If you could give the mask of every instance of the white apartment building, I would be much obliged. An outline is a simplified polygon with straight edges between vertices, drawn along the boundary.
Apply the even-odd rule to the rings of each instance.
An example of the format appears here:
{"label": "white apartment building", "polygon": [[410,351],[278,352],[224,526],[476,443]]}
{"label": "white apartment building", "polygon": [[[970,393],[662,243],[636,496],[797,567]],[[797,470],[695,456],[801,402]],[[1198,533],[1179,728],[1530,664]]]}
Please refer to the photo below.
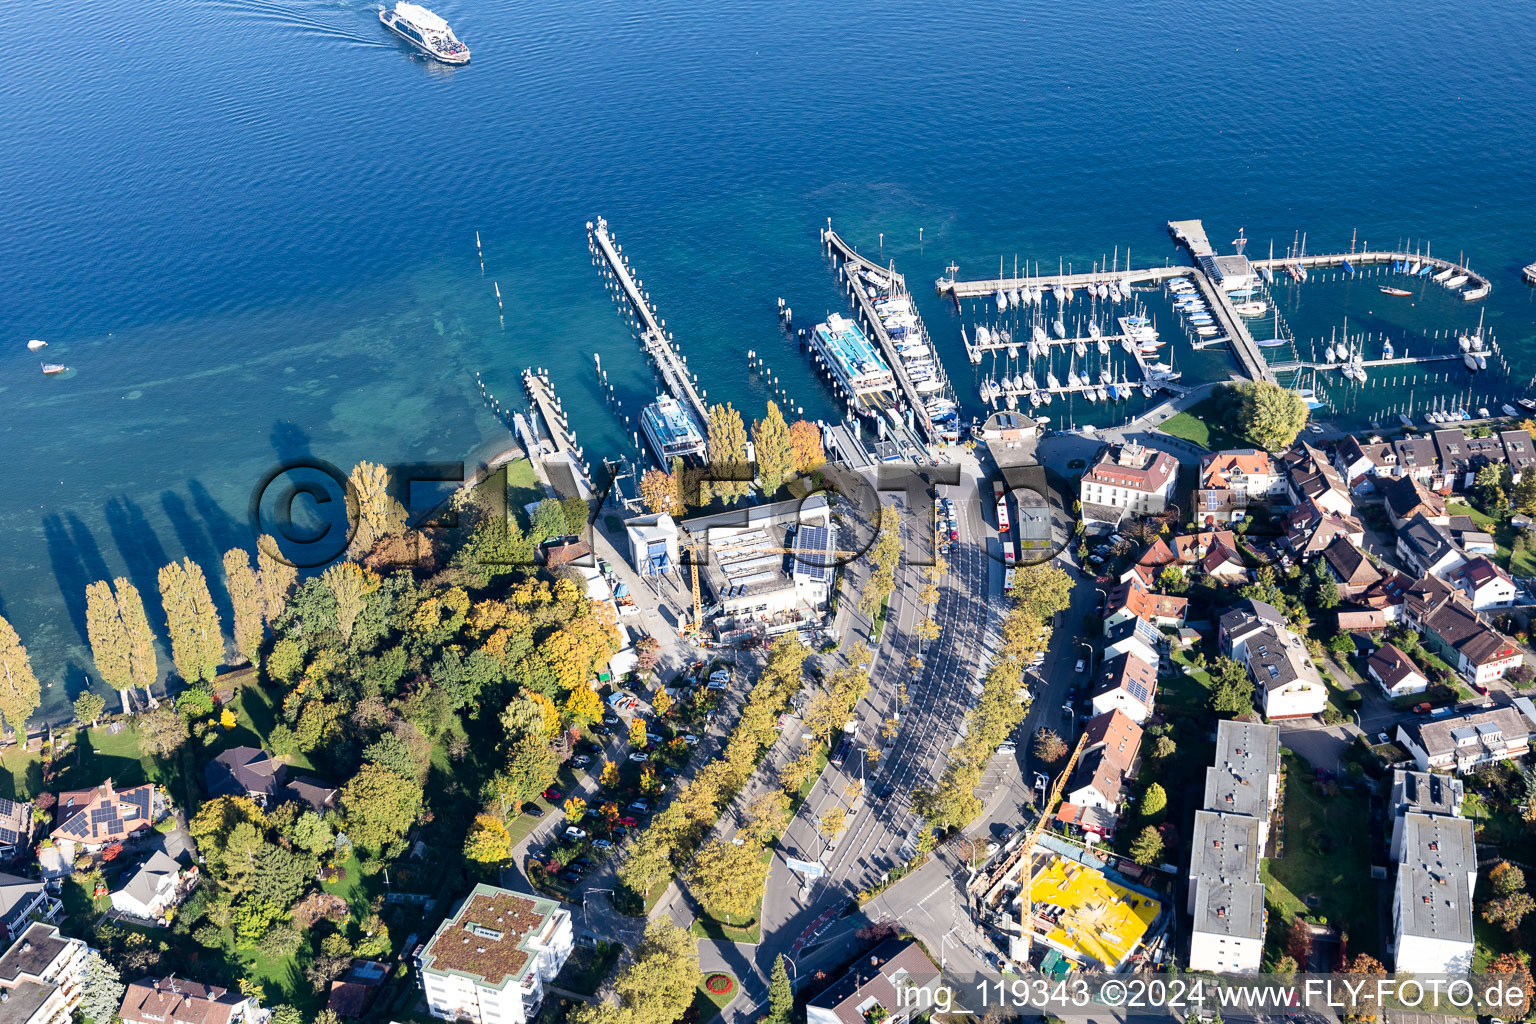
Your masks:
{"label": "white apartment building", "polygon": [[0,997],[3,1001],[0,1017],[9,1024],[62,1024],[70,1020],[81,999],[79,980],[89,949],[81,940],[62,936],[56,926],[39,922],[31,924],[0,958]]}
{"label": "white apartment building", "polygon": [[1115,518],[1126,513],[1149,514],[1164,511],[1172,499],[1177,479],[1178,462],[1171,454],[1131,443],[1105,450],[1080,481],[1080,500],[1084,506],[1099,506],[1113,510]]}
{"label": "white apartment building", "polygon": [[523,1024],[537,1013],[545,993],[545,985],[556,977],[573,949],[573,930],[569,913],[553,901],[528,896],[480,883],[441,925],[419,957],[419,974],[430,1012],[443,1020],[464,1020],[479,1024]]}

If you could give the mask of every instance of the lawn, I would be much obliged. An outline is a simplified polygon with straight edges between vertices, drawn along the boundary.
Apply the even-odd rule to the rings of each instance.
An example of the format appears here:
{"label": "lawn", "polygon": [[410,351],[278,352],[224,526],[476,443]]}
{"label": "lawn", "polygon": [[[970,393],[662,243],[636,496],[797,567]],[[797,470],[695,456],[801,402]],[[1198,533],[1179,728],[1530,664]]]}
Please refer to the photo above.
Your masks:
{"label": "lawn", "polygon": [[[206,748],[205,758],[210,760],[223,751],[239,746],[253,746],[270,751],[269,738],[277,722],[277,713],[271,692],[259,685],[251,684],[238,688],[228,707],[236,713],[237,722],[234,728],[219,735],[215,741]],[[302,772],[315,771],[314,763],[303,753],[284,754],[283,760],[292,768]]]}
{"label": "lawn", "polygon": [[41,755],[29,752],[23,744],[11,744],[0,753],[0,766],[5,769],[0,775],[0,796],[9,799],[31,799],[43,791]]}
{"label": "lawn", "polygon": [[1204,712],[1208,708],[1213,685],[1209,673],[1202,669],[1193,667],[1190,651],[1176,646],[1170,656],[1175,667],[1172,675],[1159,679],[1159,704],[1171,705],[1192,713]]}
{"label": "lawn", "polygon": [[507,482],[507,499],[509,506],[514,509],[522,509],[527,504],[539,501],[545,497],[544,489],[539,482],[529,459],[521,458],[506,464]]}
{"label": "lawn", "polygon": [[1508,522],[1500,522],[1462,501],[1447,501],[1447,510],[1452,515],[1465,515],[1470,517],[1478,528],[1494,536],[1497,552],[1493,559],[1515,576],[1536,576],[1536,552],[1528,549],[1517,554],[1513,552],[1512,546],[1516,531]]}
{"label": "lawn", "polygon": [[1219,425],[1223,414],[1216,398],[1205,398],[1189,409],[1175,414],[1157,427],[1163,433],[1190,441],[1211,450],[1246,446],[1246,442]]}
{"label": "lawn", "polygon": [[[1274,828],[1283,828],[1284,856],[1261,862],[1261,879],[1265,885],[1265,899],[1270,912],[1269,928],[1283,938],[1291,918],[1302,912],[1319,924],[1323,919],[1349,936],[1349,950],[1381,954],[1378,923],[1378,885],[1371,880],[1370,829],[1364,826],[1371,820],[1367,796],[1355,791],[1339,790],[1331,796],[1319,791],[1313,781],[1311,767],[1288,751],[1283,753],[1286,769],[1283,824],[1277,819]],[[1310,896],[1317,906],[1307,904]]]}
{"label": "lawn", "polygon": [[[728,972],[708,972],[700,981],[692,1008],[697,1024],[704,1024],[719,1015],[722,1010],[734,1000],[740,991],[740,985],[736,978]],[[731,979],[731,987],[729,992],[718,996],[708,991],[705,980],[714,974],[722,974]]]}

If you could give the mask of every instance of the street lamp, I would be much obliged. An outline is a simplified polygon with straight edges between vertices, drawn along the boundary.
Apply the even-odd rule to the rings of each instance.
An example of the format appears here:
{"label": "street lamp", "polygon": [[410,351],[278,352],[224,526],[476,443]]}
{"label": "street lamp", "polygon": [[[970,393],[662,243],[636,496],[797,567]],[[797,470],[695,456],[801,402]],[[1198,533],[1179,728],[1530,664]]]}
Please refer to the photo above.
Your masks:
{"label": "street lamp", "polygon": [[953,927],[941,937],[941,972],[947,969],[947,956],[945,944],[950,940],[949,937],[959,928],[959,924]]}
{"label": "street lamp", "polygon": [[798,969],[793,959],[787,954],[780,953],[779,955],[789,964],[792,972],[792,981],[797,981],[798,977]]}

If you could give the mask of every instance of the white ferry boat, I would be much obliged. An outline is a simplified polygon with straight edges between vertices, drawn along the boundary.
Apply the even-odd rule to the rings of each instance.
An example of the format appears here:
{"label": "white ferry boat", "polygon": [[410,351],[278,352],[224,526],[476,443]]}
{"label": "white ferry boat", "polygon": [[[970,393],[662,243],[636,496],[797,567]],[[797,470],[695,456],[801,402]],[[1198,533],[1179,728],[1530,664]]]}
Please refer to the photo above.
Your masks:
{"label": "white ferry boat", "polygon": [[663,470],[670,470],[674,457],[693,462],[702,462],[706,448],[706,440],[703,430],[690,410],[670,395],[660,395],[655,402],[645,407],[641,414],[642,430]]}
{"label": "white ferry boat", "polygon": [[456,65],[467,64],[470,59],[470,51],[454,34],[444,19],[420,5],[403,0],[398,0],[392,10],[380,7],[379,18],[383,25],[429,56],[444,63]]}

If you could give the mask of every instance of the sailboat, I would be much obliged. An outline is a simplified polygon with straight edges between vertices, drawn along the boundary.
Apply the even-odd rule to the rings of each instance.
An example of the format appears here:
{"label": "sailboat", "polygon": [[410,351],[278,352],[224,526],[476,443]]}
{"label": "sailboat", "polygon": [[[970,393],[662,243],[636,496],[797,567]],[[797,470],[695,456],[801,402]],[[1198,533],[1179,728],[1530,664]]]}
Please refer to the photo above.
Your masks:
{"label": "sailboat", "polygon": [[1054,332],[1058,338],[1065,338],[1067,333],[1066,327],[1062,319],[1059,317],[1053,321],[1052,327]]}
{"label": "sailboat", "polygon": [[28,341],[27,346],[30,351],[37,351],[48,346],[48,342],[38,339],[33,339]]}
{"label": "sailboat", "polygon": [[1080,339],[1075,342],[1074,347],[1075,354],[1080,357],[1086,356],[1086,344]]}
{"label": "sailboat", "polygon": [[1096,321],[1090,321],[1088,328],[1089,336],[1094,339],[1098,339],[1102,337],[1102,330],[1099,326]]}
{"label": "sailboat", "polygon": [[1037,383],[1035,378],[1031,372],[1026,371],[1022,376],[1022,383],[1025,388],[1031,391],[1037,390]]}
{"label": "sailboat", "polygon": [[1032,328],[1032,338],[1039,345],[1044,346],[1048,344],[1049,339],[1042,325],[1035,323]]}
{"label": "sailboat", "polygon": [[1100,338],[1097,343],[1097,348],[1100,354],[1104,355],[1108,355],[1111,350],[1108,341]]}

